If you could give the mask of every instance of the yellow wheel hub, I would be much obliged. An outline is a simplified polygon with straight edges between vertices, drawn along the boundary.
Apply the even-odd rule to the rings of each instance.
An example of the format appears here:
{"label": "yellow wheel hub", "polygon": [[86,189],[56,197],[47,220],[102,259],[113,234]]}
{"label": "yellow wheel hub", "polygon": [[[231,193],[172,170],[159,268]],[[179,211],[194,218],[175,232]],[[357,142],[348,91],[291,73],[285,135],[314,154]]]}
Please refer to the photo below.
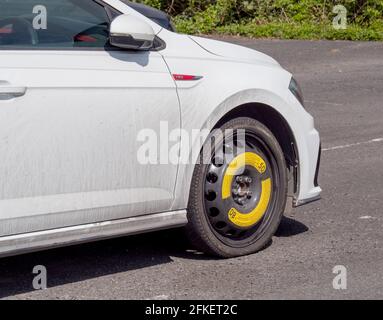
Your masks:
{"label": "yellow wheel hub", "polygon": [[[231,208],[228,213],[229,220],[235,225],[242,228],[249,228],[257,224],[264,216],[268,208],[270,202],[272,191],[272,183],[270,177],[261,182],[262,188],[260,199],[256,207],[249,213],[242,213],[235,208]],[[224,200],[229,199],[232,195],[232,186],[234,177],[247,166],[250,166],[256,169],[261,174],[265,174],[267,167],[265,160],[257,154],[252,152],[246,152],[236,157],[229,165],[225,173],[222,186],[222,199]]]}

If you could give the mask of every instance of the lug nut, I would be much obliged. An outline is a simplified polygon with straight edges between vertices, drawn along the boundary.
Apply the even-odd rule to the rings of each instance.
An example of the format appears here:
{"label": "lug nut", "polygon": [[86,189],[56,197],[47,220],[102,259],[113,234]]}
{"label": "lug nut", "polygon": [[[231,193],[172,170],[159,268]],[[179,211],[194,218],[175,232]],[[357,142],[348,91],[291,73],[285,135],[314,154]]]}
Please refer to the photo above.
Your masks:
{"label": "lug nut", "polygon": [[243,178],[244,177],[240,176],[236,178],[236,182],[239,183],[243,183]]}

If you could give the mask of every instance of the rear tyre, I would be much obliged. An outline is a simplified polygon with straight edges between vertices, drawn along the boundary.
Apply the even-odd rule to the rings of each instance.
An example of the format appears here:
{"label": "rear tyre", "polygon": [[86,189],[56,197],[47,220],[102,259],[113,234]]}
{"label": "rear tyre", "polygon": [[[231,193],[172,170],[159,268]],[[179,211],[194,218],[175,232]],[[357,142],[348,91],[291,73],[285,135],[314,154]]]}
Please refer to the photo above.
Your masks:
{"label": "rear tyre", "polygon": [[278,142],[269,129],[256,120],[248,118],[237,118],[226,123],[220,129],[221,135],[214,135],[214,147],[204,146],[194,172],[189,199],[187,233],[193,245],[203,252],[224,258],[228,258],[246,255],[260,251],[268,245],[277,230],[284,212],[287,196],[287,170],[284,155]]}

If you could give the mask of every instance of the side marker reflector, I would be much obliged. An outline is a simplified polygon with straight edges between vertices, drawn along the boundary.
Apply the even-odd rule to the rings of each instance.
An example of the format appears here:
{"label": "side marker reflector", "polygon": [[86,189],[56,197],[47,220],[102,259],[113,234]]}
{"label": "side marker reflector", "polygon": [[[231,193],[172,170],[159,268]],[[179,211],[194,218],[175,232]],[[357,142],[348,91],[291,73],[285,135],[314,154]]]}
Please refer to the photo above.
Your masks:
{"label": "side marker reflector", "polygon": [[173,74],[173,77],[175,81],[195,81],[199,80],[203,78],[202,76],[187,75],[179,74]]}

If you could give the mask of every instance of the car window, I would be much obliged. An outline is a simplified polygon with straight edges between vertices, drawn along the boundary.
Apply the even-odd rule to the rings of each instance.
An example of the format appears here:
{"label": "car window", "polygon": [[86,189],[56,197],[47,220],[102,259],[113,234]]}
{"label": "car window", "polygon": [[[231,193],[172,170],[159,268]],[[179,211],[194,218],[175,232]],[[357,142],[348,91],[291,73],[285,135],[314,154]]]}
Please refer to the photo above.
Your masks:
{"label": "car window", "polygon": [[36,49],[53,48],[99,48],[104,47],[108,44],[109,30],[109,20],[108,15],[104,7],[95,1],[91,0],[0,0],[0,49],[15,48]]}

